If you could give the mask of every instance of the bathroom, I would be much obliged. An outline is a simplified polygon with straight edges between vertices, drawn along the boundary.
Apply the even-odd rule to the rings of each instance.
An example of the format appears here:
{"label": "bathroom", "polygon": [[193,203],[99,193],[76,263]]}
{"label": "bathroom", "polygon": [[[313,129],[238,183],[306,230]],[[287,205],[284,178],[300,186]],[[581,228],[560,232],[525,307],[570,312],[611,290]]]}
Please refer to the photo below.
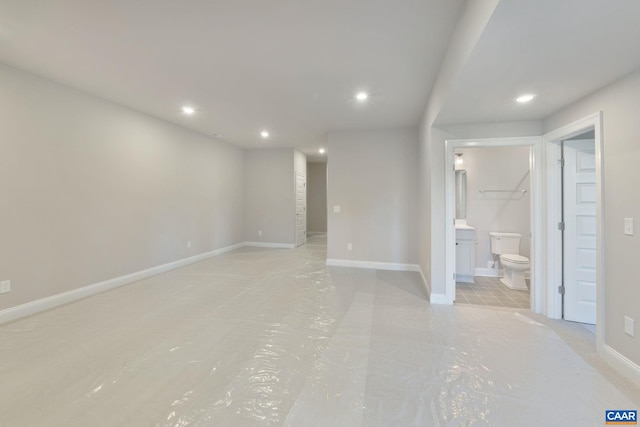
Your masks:
{"label": "bathroom", "polygon": [[[529,279],[531,228],[531,197],[530,178],[531,148],[526,146],[502,146],[498,147],[479,147],[459,148],[455,150],[456,186],[456,303],[462,303],[517,308],[530,308],[530,283]],[[503,255],[492,253],[491,233],[510,233],[508,234],[494,234],[494,251]],[[508,266],[506,274],[503,264]]]}

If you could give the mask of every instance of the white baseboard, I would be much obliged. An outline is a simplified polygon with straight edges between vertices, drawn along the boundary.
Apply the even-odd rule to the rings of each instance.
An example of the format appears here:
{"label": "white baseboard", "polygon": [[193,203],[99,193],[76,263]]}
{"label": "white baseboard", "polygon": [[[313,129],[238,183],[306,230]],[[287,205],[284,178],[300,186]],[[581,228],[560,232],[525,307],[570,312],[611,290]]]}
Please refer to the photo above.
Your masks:
{"label": "white baseboard", "polygon": [[474,280],[475,275],[460,275],[456,274],[455,279],[456,282],[469,283],[475,283]]}
{"label": "white baseboard", "polygon": [[307,231],[307,234],[308,236],[313,235],[323,235],[328,233],[325,231]]}
{"label": "white baseboard", "polygon": [[[504,277],[504,270],[500,269],[500,270],[496,269],[486,268],[475,268],[474,272],[474,276],[485,277]],[[526,271],[525,273],[525,277],[526,279],[530,279],[530,271]]]}
{"label": "white baseboard", "polygon": [[12,321],[44,311],[100,293],[131,283],[169,271],[212,257],[243,247],[245,243],[240,243],[234,245],[204,253],[147,269],[76,289],[33,301],[17,306],[8,308],[0,311],[0,324]]}
{"label": "white baseboard", "polygon": [[441,294],[431,293],[430,298],[430,303],[433,304],[446,305],[447,303],[445,294]]}
{"label": "white baseboard", "polygon": [[244,246],[257,247],[267,248],[288,249],[294,249],[296,248],[295,244],[280,243],[258,242],[246,242],[245,241]]}
{"label": "white baseboard", "polygon": [[401,271],[408,271],[419,272],[420,270],[418,264],[389,263],[385,262],[362,261],[356,260],[332,259],[326,259],[326,265],[328,266],[347,267],[369,269],[371,269]]}
{"label": "white baseboard", "polygon": [[636,385],[640,386],[640,366],[632,361],[609,346],[604,344],[603,349],[603,358],[612,366],[619,371],[626,377],[632,380]]}
{"label": "white baseboard", "polygon": [[488,268],[475,268],[474,272],[474,276],[485,277],[503,277],[503,270]]}

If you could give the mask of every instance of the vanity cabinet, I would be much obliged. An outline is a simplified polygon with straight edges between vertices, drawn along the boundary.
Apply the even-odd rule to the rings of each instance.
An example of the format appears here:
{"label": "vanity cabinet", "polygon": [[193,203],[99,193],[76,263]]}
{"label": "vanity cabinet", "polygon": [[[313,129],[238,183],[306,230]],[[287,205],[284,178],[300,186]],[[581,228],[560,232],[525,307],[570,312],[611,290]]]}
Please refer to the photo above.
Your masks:
{"label": "vanity cabinet", "polygon": [[467,226],[463,228],[456,227],[456,281],[461,282],[474,283],[475,259],[475,228]]}

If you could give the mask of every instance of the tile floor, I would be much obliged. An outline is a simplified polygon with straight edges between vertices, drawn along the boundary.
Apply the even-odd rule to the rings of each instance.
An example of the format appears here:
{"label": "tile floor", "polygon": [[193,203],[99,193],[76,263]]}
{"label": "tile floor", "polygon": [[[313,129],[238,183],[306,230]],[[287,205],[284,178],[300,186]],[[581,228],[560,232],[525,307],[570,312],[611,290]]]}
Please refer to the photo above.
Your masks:
{"label": "tile floor", "polygon": [[594,351],[593,334],[579,325],[546,319],[527,310],[460,304],[453,306],[430,305],[418,273],[325,267],[326,247],[322,238],[314,236],[307,245],[293,250],[244,248],[18,321],[0,326],[0,423],[3,427],[58,426],[505,426],[604,426],[604,409],[638,409],[640,390],[602,362]]}
{"label": "tile floor", "polygon": [[[456,303],[492,306],[499,307],[519,308],[530,309],[530,293],[524,291],[512,290],[508,288],[500,282],[500,278],[488,277],[474,277],[475,283],[468,283],[456,282]],[[529,285],[528,279],[526,284]]]}

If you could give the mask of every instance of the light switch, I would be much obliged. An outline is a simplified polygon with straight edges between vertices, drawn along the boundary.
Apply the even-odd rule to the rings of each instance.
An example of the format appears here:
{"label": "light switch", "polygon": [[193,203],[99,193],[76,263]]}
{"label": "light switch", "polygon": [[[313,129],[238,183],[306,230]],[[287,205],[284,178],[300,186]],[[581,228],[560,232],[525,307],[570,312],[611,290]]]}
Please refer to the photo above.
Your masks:
{"label": "light switch", "polygon": [[628,335],[632,337],[636,336],[635,335],[634,326],[634,321],[633,319],[628,317],[629,316],[625,316],[624,319],[624,332]]}
{"label": "light switch", "polygon": [[624,218],[624,231],[625,235],[633,236],[634,234],[634,219],[632,218]]}
{"label": "light switch", "polygon": [[336,213],[340,213],[341,211],[341,206],[337,205],[334,205],[333,208],[333,212]]}

